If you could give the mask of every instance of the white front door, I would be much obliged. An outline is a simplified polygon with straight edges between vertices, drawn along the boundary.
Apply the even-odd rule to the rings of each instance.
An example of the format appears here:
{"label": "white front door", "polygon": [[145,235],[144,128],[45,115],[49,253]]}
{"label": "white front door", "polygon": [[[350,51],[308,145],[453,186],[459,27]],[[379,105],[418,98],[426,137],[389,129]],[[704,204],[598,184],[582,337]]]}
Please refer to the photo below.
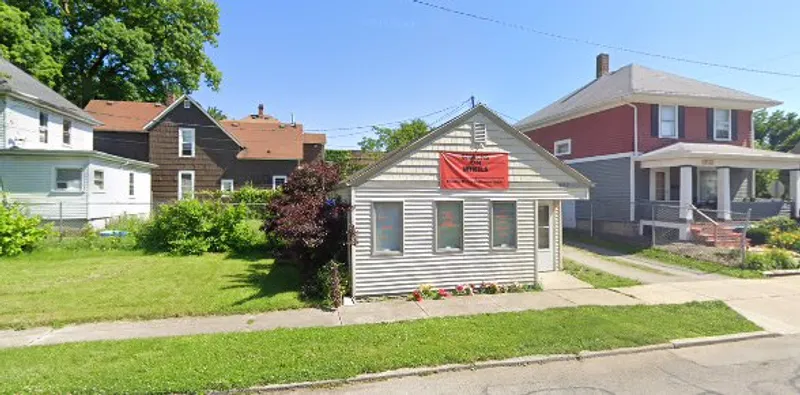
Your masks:
{"label": "white front door", "polygon": [[538,268],[539,272],[546,271],[550,271],[554,270],[554,260],[553,235],[553,204],[549,201],[540,201],[538,206],[537,221],[538,225],[537,234],[537,241],[539,263]]}

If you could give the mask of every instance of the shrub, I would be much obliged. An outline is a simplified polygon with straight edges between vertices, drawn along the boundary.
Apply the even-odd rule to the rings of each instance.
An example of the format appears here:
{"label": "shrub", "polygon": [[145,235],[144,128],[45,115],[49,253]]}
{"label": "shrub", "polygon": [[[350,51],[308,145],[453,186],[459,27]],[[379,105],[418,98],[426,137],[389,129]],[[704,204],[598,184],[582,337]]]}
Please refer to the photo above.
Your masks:
{"label": "shrub", "polygon": [[754,228],[760,228],[767,229],[770,234],[775,231],[788,232],[800,230],[800,226],[797,221],[791,218],[783,216],[775,216],[762,220],[755,224]]}
{"label": "shrub", "polygon": [[140,217],[133,215],[123,215],[112,219],[106,224],[105,228],[109,230],[117,230],[129,232],[135,232],[139,230],[146,222],[146,220]]}
{"label": "shrub", "polygon": [[754,227],[747,230],[747,238],[749,238],[752,245],[762,245],[766,243],[770,235],[769,229],[765,228],[758,227]]}
{"label": "shrub", "polygon": [[307,295],[309,293],[323,295],[322,304],[327,307],[338,308],[341,304],[343,295],[347,294],[349,290],[349,276],[346,270],[346,264],[334,261],[331,261],[321,267],[317,274],[316,285],[320,289],[312,291],[306,291]]}
{"label": "shrub", "polygon": [[800,231],[783,232],[779,231],[773,231],[768,238],[768,244],[774,247],[790,250],[796,251],[800,251]]}
{"label": "shrub", "polygon": [[765,270],[786,269],[793,269],[798,267],[798,263],[789,251],[776,248],[772,248],[762,253],[751,253],[746,256],[745,269],[757,270],[761,271]]}
{"label": "shrub", "polygon": [[0,202],[0,256],[13,256],[31,250],[38,244],[45,239],[50,232],[49,227],[42,227],[41,218],[36,216],[32,217],[27,217],[19,205]]}

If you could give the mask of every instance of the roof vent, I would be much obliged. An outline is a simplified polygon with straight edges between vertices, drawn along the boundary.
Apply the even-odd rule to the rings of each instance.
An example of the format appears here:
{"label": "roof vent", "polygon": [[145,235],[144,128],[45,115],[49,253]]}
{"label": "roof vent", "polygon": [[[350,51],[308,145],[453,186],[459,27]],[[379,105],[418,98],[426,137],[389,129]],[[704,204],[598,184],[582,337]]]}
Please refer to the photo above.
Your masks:
{"label": "roof vent", "polygon": [[239,125],[239,123],[238,122],[235,122],[231,123],[231,126],[236,127],[240,126]]}
{"label": "roof vent", "polygon": [[110,106],[111,105],[113,105],[113,102],[111,101],[107,101],[106,104]]}

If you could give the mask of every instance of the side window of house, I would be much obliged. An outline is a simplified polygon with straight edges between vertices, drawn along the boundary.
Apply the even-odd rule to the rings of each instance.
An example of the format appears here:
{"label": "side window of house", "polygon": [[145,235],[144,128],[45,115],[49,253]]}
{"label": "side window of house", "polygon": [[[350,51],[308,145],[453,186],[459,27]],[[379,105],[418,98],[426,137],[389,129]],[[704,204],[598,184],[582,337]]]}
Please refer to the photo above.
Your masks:
{"label": "side window of house", "polygon": [[63,129],[62,140],[63,144],[68,145],[72,144],[71,143],[71,132],[72,124],[70,120],[64,119],[63,122]]}
{"label": "side window of house", "polygon": [[677,138],[678,136],[677,120],[678,116],[678,110],[677,106],[665,105],[659,105],[659,137],[664,138]]}
{"label": "side window of house", "polygon": [[457,201],[443,201],[435,203],[436,217],[436,250],[440,252],[454,252],[463,250],[463,202]]}
{"label": "side window of house", "polygon": [[731,111],[727,109],[714,109],[713,115],[714,117],[714,140],[723,141],[727,141],[731,140]]}
{"label": "side window of house", "polygon": [[224,192],[233,192],[234,190],[234,181],[231,179],[222,179],[221,182],[221,191]]}
{"label": "side window of house", "polygon": [[179,155],[181,157],[195,157],[195,129],[187,128],[179,128],[179,144],[180,142]]}
{"label": "side window of house", "polygon": [[517,235],[516,202],[506,202],[496,201],[491,203],[491,230],[492,248],[497,249],[512,249],[517,247]]}
{"label": "side window of house", "polygon": [[194,197],[194,171],[179,171],[178,190],[178,199],[190,199]]}
{"label": "side window of house", "polygon": [[373,205],[373,250],[375,254],[394,253],[401,253],[403,250],[403,202],[375,202]]}
{"label": "side window of house", "polygon": [[39,114],[39,139],[40,143],[48,143],[48,125],[49,117],[47,113],[41,112]]}
{"label": "side window of house", "polygon": [[132,171],[129,174],[129,196],[133,197],[134,195],[135,197],[135,175]]}
{"label": "side window of house", "polygon": [[551,218],[549,205],[539,205],[537,214],[538,226],[537,233],[538,237],[538,248],[546,250],[550,248],[550,218]]}
{"label": "side window of house", "polygon": [[565,139],[563,140],[559,140],[554,143],[554,152],[553,150],[555,156],[562,156],[571,154],[571,139]]}
{"label": "side window of house", "polygon": [[287,176],[279,175],[281,176],[273,176],[272,180],[273,190],[277,189],[283,186],[287,181]]}
{"label": "side window of house", "polygon": [[55,176],[55,190],[65,192],[79,192],[83,190],[82,185],[82,169],[66,168],[57,168]]}
{"label": "side window of house", "polygon": [[101,192],[105,190],[104,177],[104,171],[100,170],[94,170],[93,175],[93,180],[94,192]]}

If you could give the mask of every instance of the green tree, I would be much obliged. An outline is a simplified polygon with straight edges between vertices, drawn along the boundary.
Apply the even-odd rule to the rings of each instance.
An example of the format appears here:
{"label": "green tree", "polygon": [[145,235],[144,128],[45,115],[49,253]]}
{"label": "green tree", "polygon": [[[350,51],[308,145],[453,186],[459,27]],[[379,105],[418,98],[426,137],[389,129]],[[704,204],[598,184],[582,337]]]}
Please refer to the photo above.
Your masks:
{"label": "green tree", "polygon": [[759,110],[754,113],[755,133],[756,142],[761,148],[785,152],[790,151],[800,140],[800,116],[794,112],[787,112],[780,110],[776,110],[770,113],[765,110]]}
{"label": "green tree", "polygon": [[382,153],[389,152],[407,145],[431,131],[429,125],[424,121],[420,119],[416,119],[409,122],[402,122],[399,127],[394,129],[383,127],[372,127],[376,137],[365,137],[358,143],[363,152],[378,153]]}
{"label": "green tree", "polygon": [[[12,62],[48,83],[78,105],[83,106],[92,99],[164,101],[169,91],[191,92],[199,89],[201,79],[213,90],[219,89],[221,74],[205,53],[205,45],[216,46],[219,33],[219,8],[214,0],[107,0],[85,1],[53,0],[3,0],[5,7],[0,10],[0,16],[13,16],[17,22],[8,25],[13,29],[24,31],[22,25],[33,33],[34,41],[41,43],[39,50],[25,50],[32,45],[26,43],[26,39],[8,38],[4,31],[6,18],[0,28],[0,42],[7,41]],[[36,55],[47,60],[47,55],[60,65],[60,73],[39,70]]]}
{"label": "green tree", "polygon": [[0,56],[8,60],[29,73],[44,83],[53,86],[57,78],[61,77],[61,66],[59,62],[53,55],[52,41],[48,38],[55,33],[56,37],[61,30],[59,25],[50,19],[47,23],[36,26],[32,23],[30,14],[0,1],[0,30]]}
{"label": "green tree", "polygon": [[212,106],[207,108],[207,113],[213,118],[218,121],[224,120],[228,117],[218,108],[214,106]]}

